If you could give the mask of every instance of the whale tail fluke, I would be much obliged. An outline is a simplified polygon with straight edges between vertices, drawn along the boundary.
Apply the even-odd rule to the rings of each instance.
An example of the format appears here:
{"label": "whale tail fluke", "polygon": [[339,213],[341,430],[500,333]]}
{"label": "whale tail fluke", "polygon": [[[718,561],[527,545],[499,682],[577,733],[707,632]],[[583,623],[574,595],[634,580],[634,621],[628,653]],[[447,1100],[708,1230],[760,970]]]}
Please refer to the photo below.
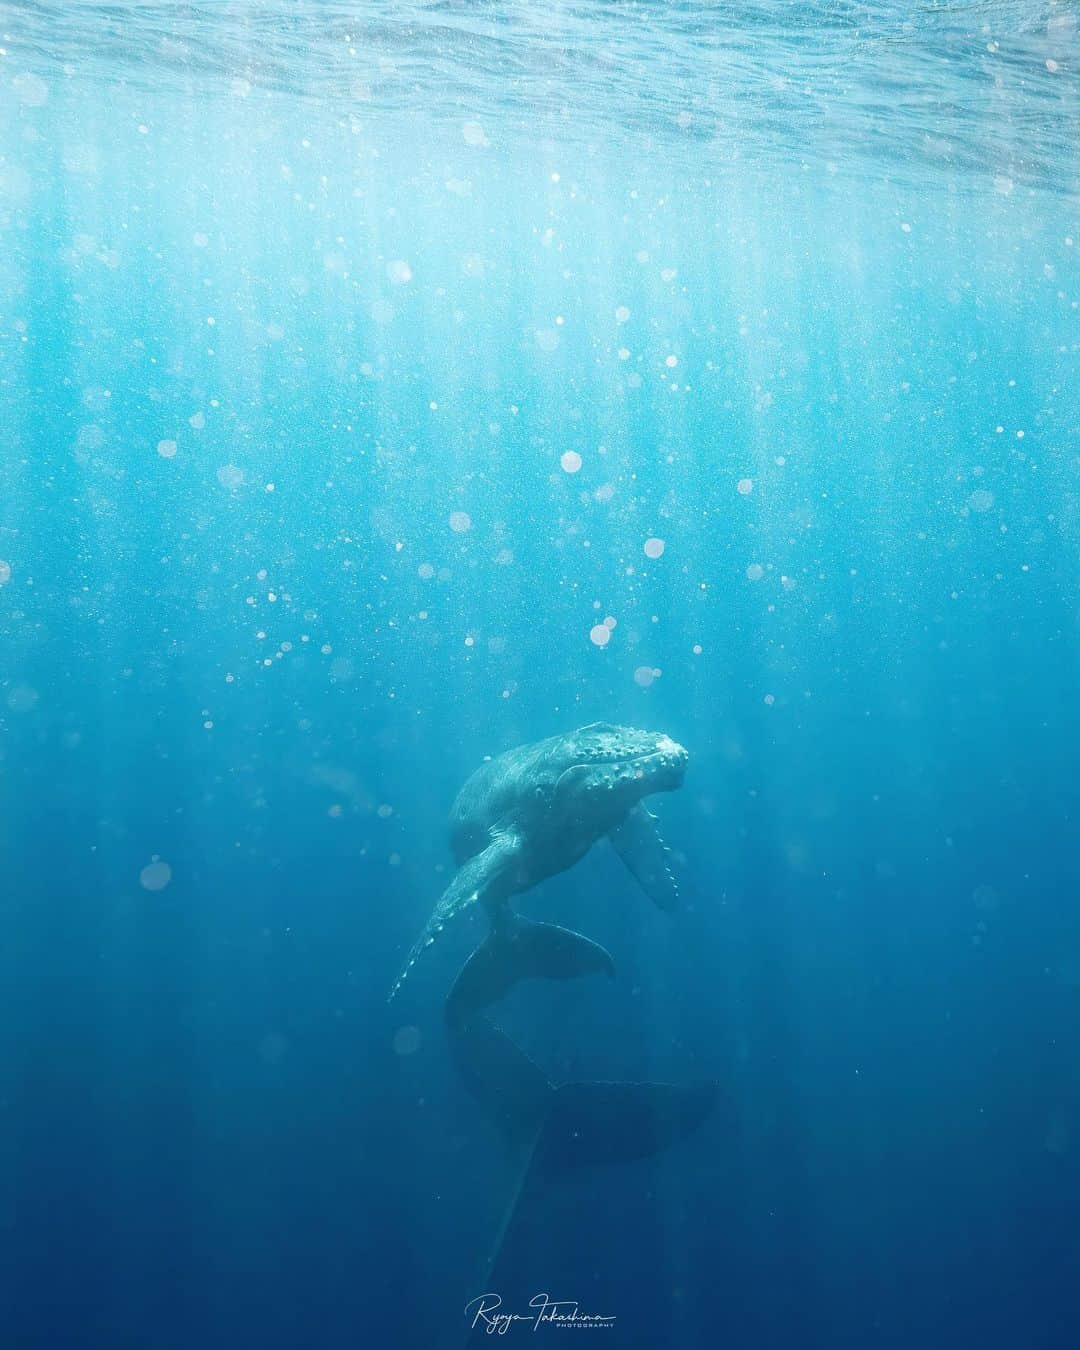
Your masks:
{"label": "whale tail fluke", "polygon": [[551,1181],[578,1175],[583,1169],[647,1159],[693,1133],[709,1118],[718,1103],[718,1085],[710,1080],[687,1085],[647,1082],[578,1082],[555,1085],[512,1039],[482,1015],[449,1030],[451,1049],[463,1082],[501,1133],[515,1165],[506,1202],[472,1289],[501,1289],[511,1279],[521,1235],[544,1230],[545,1200],[552,1192]]}
{"label": "whale tail fluke", "polygon": [[594,1082],[565,1083],[555,1090],[535,1159],[547,1174],[559,1174],[597,1165],[634,1161],[655,1155],[694,1131],[714,1112],[718,1097],[718,1084],[712,1080],[683,1085],[659,1082]]}
{"label": "whale tail fluke", "polygon": [[455,1065],[465,1085],[511,1145],[530,1155],[538,1130],[548,1115],[556,1089],[544,1073],[514,1041],[482,1015],[450,1028],[449,1042]]}
{"label": "whale tail fluke", "polygon": [[568,979],[596,972],[614,975],[614,960],[606,949],[577,932],[552,924],[533,921],[518,915],[509,914],[497,924],[484,942],[465,963],[447,999],[446,1018],[451,1028],[461,1027],[478,1013],[500,999],[522,980],[531,978]]}
{"label": "whale tail fluke", "polygon": [[602,1164],[630,1162],[654,1155],[695,1131],[717,1108],[720,1087],[714,1079],[682,1084],[661,1082],[595,1081],[554,1084],[516,1043],[488,1019],[480,1015],[452,1031],[450,1042],[455,1064],[467,1088],[509,1139],[529,1137],[536,1146],[531,1160],[551,1176]]}

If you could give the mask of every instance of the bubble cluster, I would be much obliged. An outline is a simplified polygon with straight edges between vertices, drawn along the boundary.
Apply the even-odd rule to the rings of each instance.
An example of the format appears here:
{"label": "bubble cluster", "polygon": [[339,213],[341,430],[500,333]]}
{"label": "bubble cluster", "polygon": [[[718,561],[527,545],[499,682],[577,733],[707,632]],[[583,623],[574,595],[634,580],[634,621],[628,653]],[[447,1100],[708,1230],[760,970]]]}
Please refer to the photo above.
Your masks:
{"label": "bubble cluster", "polygon": [[467,145],[478,148],[486,148],[490,143],[482,125],[475,121],[470,121],[463,124],[462,131],[463,139]]}
{"label": "bubble cluster", "polygon": [[220,467],[217,471],[216,477],[220,485],[229,490],[235,490],[242,486],[244,481],[243,470],[231,464]]}
{"label": "bubble cluster", "polygon": [[80,427],[76,435],[76,444],[78,448],[85,450],[96,450],[104,446],[106,439],[105,432],[99,425],[91,423]]}
{"label": "bubble cluster", "polygon": [[452,531],[456,533],[462,534],[468,531],[472,526],[472,521],[470,516],[467,512],[458,510],[451,513],[449,517],[449,524]]}

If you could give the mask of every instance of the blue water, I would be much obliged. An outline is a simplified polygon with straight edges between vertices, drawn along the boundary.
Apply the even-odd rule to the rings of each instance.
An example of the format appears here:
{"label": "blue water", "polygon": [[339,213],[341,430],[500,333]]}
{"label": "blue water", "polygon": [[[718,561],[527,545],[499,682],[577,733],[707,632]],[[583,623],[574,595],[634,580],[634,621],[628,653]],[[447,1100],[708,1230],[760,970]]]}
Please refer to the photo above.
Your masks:
{"label": "blue water", "polygon": [[391,1006],[385,993],[451,872],[444,816],[459,785],[487,755],[599,719],[666,731],[691,751],[685,787],[655,802],[684,893],[677,915],[655,911],[606,847],[521,901],[526,913],[576,926],[612,950],[618,978],[518,990],[499,1016],[552,1078],[718,1080],[721,1105],[699,1131],[657,1156],[556,1183],[513,1277],[617,1322],[589,1337],[629,1347],[1074,1347],[1080,1334],[1073,1288],[1080,1251],[1080,949],[1077,756],[1080,749],[1080,278],[1078,24],[1067,4],[323,4],[0,4],[0,837],[4,867],[0,991],[0,1344],[19,1348],[456,1347],[516,1175],[496,1130],[453,1072],[441,1002],[483,922],[456,920]]}

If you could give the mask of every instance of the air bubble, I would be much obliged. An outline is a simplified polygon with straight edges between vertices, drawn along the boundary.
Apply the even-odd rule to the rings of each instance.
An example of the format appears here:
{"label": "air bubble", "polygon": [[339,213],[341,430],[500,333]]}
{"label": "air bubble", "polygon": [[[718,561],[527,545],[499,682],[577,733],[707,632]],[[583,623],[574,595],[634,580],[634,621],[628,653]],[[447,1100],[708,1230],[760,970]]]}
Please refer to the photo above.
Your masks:
{"label": "air bubble", "polygon": [[151,862],[142,868],[139,879],[143,888],[152,892],[162,891],[172,880],[172,871],[169,864],[155,857]]}

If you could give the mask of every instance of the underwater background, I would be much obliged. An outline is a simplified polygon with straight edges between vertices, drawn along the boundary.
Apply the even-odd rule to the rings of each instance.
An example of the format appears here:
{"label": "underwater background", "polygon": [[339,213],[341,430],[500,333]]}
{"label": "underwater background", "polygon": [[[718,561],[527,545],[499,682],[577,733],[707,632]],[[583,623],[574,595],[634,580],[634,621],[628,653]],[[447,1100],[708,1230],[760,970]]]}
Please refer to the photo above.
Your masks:
{"label": "underwater background", "polygon": [[668,732],[691,752],[685,787],[654,802],[681,881],[681,911],[656,912],[606,847],[522,899],[523,912],[579,927],[616,956],[617,979],[522,988],[499,1016],[553,1079],[717,1080],[721,1103],[698,1131],[655,1157],[558,1181],[515,1273],[522,1286],[618,1319],[589,1337],[629,1347],[1074,1347],[1080,1199],[1080,786],[1079,16],[1065,1],[957,3],[372,3],[28,1],[0,4],[0,1236],[0,1345],[16,1347],[457,1347],[516,1178],[500,1136],[453,1072],[441,1003],[483,920],[456,920],[390,1006],[386,991],[449,876],[448,804],[484,756],[600,719]]}

